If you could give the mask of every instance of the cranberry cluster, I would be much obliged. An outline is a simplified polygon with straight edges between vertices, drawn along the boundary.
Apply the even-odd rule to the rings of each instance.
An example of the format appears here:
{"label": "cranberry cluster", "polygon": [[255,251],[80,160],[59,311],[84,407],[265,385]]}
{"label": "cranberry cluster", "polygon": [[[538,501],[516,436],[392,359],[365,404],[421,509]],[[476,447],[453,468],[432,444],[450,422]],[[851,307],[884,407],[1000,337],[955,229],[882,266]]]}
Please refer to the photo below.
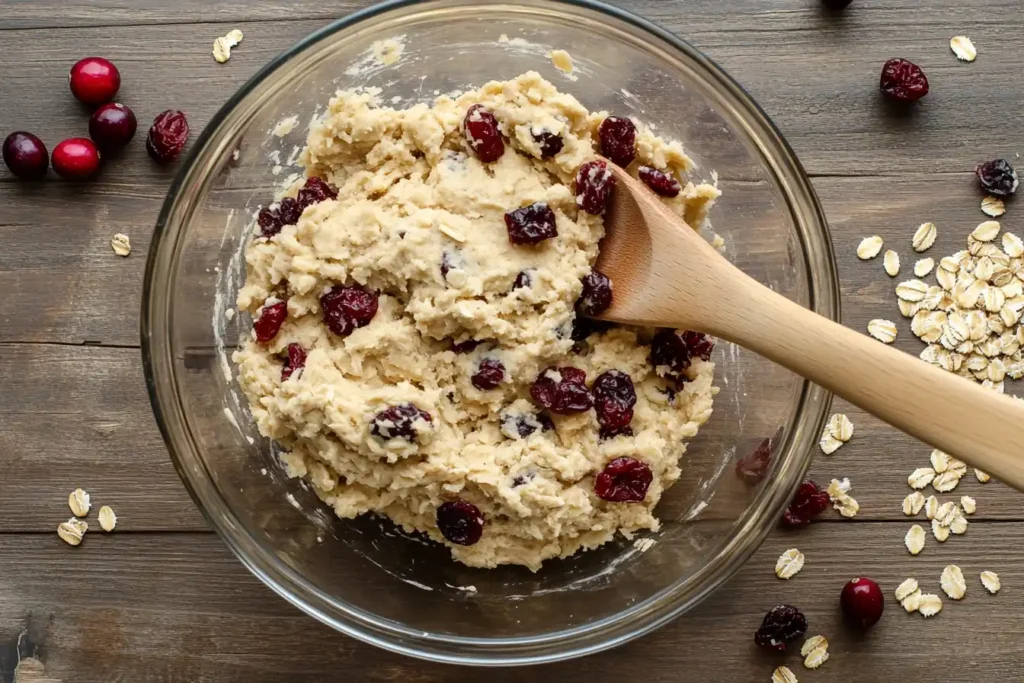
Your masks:
{"label": "cranberry cluster", "polygon": [[257,215],[257,222],[260,227],[262,236],[269,238],[279,233],[285,225],[295,225],[306,208],[329,199],[337,199],[337,190],[321,178],[315,177],[306,178],[303,188],[299,190],[296,198],[287,197],[281,200],[276,207],[263,207]]}

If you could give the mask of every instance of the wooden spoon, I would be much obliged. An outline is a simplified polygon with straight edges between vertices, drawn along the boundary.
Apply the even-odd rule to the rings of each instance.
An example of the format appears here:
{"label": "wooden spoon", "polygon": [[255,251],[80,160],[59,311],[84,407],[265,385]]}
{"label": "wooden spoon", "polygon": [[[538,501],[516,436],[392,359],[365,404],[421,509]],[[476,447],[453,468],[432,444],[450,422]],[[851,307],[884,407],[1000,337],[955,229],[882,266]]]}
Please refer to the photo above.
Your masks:
{"label": "wooden spoon", "polygon": [[659,200],[645,185],[608,161],[617,181],[605,220],[605,234],[596,268],[611,278],[614,285],[613,304],[600,318],[629,324],[700,330],[743,346],[811,380],[905,432],[995,476],[1019,490],[1024,490],[1024,404],[929,364],[818,315],[777,294],[737,269]]}

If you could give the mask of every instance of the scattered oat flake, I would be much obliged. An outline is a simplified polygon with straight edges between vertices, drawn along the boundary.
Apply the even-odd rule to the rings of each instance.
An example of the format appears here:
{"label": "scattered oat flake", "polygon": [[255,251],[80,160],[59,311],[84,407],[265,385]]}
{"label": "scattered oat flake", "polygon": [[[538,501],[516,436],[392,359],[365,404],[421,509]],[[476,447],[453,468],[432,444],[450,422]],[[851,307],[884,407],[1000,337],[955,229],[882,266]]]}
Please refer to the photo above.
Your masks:
{"label": "scattered oat flake", "polygon": [[904,599],[900,601],[906,612],[911,613],[919,610],[922,593],[919,589],[916,589],[904,598]]}
{"label": "scattered oat flake", "polygon": [[868,260],[876,257],[880,251],[884,243],[882,237],[875,235],[863,239],[857,247],[857,256],[862,260]]}
{"label": "scattered oat flake", "polygon": [[794,673],[786,666],[781,666],[776,668],[772,675],[771,683],[798,683],[798,680]]}
{"label": "scattered oat flake", "polygon": [[911,516],[917,515],[925,504],[925,499],[923,495],[920,491],[915,491],[906,496],[903,501],[902,508],[904,515]]}
{"label": "scattered oat flake", "polygon": [[934,244],[937,234],[937,229],[933,222],[927,222],[920,225],[915,232],[912,239],[912,246],[915,251],[920,253],[927,250]]}
{"label": "scattered oat flake", "polygon": [[836,439],[844,443],[848,442],[852,438],[854,430],[854,425],[845,414],[833,414],[830,418],[827,424],[827,431]]}
{"label": "scattered oat flake", "polygon": [[225,63],[230,59],[231,53],[231,42],[227,38],[222,36],[215,39],[212,51],[212,55],[217,63]]}
{"label": "scattered oat flake", "polygon": [[928,291],[928,285],[920,280],[909,280],[898,284],[895,289],[898,298],[906,301],[915,302],[921,302],[925,297]]}
{"label": "scattered oat flake", "polygon": [[949,538],[950,532],[949,527],[941,525],[937,518],[932,520],[931,527],[933,535],[938,542],[943,543]]}
{"label": "scattered oat flake", "polygon": [[835,438],[829,433],[827,427],[820,440],[819,445],[823,453],[827,455],[830,455],[840,448],[844,443]]}
{"label": "scattered oat flake", "polygon": [[980,573],[980,580],[984,587],[992,594],[996,594],[1001,588],[1001,583],[998,575],[994,572],[985,570]]}
{"label": "scattered oat flake", "polygon": [[238,29],[233,29],[227,33],[224,37],[231,43],[231,47],[235,47],[243,40],[244,36],[243,32]]}
{"label": "scattered oat flake", "polygon": [[930,455],[930,461],[935,472],[939,474],[946,472],[949,468],[950,462],[950,456],[944,452],[938,449],[934,449]]}
{"label": "scattered oat flake", "polygon": [[940,577],[940,584],[944,592],[953,600],[959,600],[963,598],[966,593],[967,585],[961,570],[957,565],[947,565],[943,570]]}
{"label": "scattered oat flake", "polygon": [[1005,205],[1002,199],[990,196],[985,196],[981,202],[981,208],[982,212],[991,217],[997,217],[1002,216],[1005,212]]}
{"label": "scattered oat flake", "polygon": [[900,267],[900,262],[898,253],[893,250],[887,250],[884,255],[883,260],[883,266],[885,271],[890,277],[894,277],[898,275]]}
{"label": "scattered oat flake", "polygon": [[901,601],[918,589],[919,585],[916,579],[911,577],[903,581],[897,588],[895,592],[895,596],[898,601]]}
{"label": "scattered oat flake", "polygon": [[938,492],[943,493],[949,492],[955,489],[959,483],[961,477],[954,471],[947,471],[938,475],[933,479],[932,484],[933,488]]}
{"label": "scattered oat flake", "polygon": [[854,517],[860,511],[859,503],[851,496],[844,494],[843,496],[834,501],[834,507],[843,517],[850,518]]}
{"label": "scattered oat flake", "polygon": [[975,228],[971,235],[976,241],[985,243],[993,241],[999,233],[1001,227],[999,221],[984,221]]}
{"label": "scattered oat flake", "polygon": [[827,489],[827,492],[830,498],[834,500],[848,494],[852,487],[852,486],[848,478],[842,479],[844,480],[832,479]]}
{"label": "scattered oat flake", "polygon": [[823,636],[817,635],[806,639],[801,648],[800,652],[801,656],[807,656],[812,651],[820,647],[828,648],[828,640]]}
{"label": "scattered oat flake", "polygon": [[986,483],[991,479],[990,475],[983,471],[975,467],[974,471],[977,479],[981,483]]}
{"label": "scattered oat flake", "polygon": [[963,510],[966,514],[974,514],[976,511],[976,500],[972,497],[965,495],[961,497],[960,503]]}
{"label": "scattered oat flake", "polygon": [[58,536],[68,544],[74,546],[80,545],[88,528],[87,522],[73,517],[66,522],[60,524],[57,529]]}
{"label": "scattered oat flake", "polygon": [[890,344],[894,342],[898,333],[896,326],[892,321],[881,319],[874,319],[869,322],[867,328],[869,334],[876,339],[886,344]]}
{"label": "scattered oat flake", "polygon": [[920,598],[920,602],[918,610],[926,619],[939,613],[942,609],[942,602],[939,596],[932,594],[922,594]]}
{"label": "scattered oat flake", "polygon": [[1024,243],[1019,236],[1010,232],[1005,232],[1002,236],[1003,251],[1012,258],[1017,258],[1024,255]]}
{"label": "scattered oat flake", "polygon": [[101,527],[105,532],[109,532],[113,531],[117,523],[117,519],[116,515],[111,507],[105,505],[100,508],[98,515],[98,520]]}
{"label": "scattered oat flake", "polygon": [[938,499],[933,495],[927,498],[925,505],[925,512],[928,519],[931,520],[936,517],[940,505]]}
{"label": "scattered oat flake", "polygon": [[828,641],[824,636],[818,635],[807,639],[801,648],[801,655],[805,657],[804,666],[809,669],[816,669],[829,659],[828,646]]}
{"label": "scattered oat flake", "polygon": [[89,494],[81,488],[78,488],[69,494],[68,503],[73,514],[77,517],[85,517],[90,510],[91,504]]}
{"label": "scattered oat flake", "polygon": [[787,580],[796,575],[803,568],[805,560],[804,554],[795,547],[784,552],[778,559],[775,568],[775,573],[778,578]]}
{"label": "scattered oat flake", "polygon": [[924,529],[920,525],[914,524],[908,531],[905,537],[905,544],[909,552],[913,555],[917,555],[924,549],[926,537]]}
{"label": "scattered oat flake", "polygon": [[111,246],[115,254],[119,256],[126,257],[130,254],[131,250],[130,240],[128,236],[117,232],[111,239]]}
{"label": "scattered oat flake", "polygon": [[923,467],[917,469],[908,476],[908,485],[915,489],[923,489],[934,480],[936,475],[935,470],[929,467]]}
{"label": "scattered oat flake", "polygon": [[950,39],[950,47],[958,60],[966,62],[973,62],[977,56],[977,51],[971,40],[967,36],[957,35]]}
{"label": "scattered oat flake", "polygon": [[934,518],[941,526],[949,526],[956,513],[956,503],[949,501],[942,504],[937,511]]}
{"label": "scattered oat flake", "polygon": [[962,535],[966,533],[969,523],[962,513],[958,510],[956,514],[951,521],[949,528],[950,532],[955,535]]}
{"label": "scattered oat flake", "polygon": [[934,268],[935,264],[933,258],[925,258],[917,261],[914,266],[914,273],[916,277],[926,277]]}

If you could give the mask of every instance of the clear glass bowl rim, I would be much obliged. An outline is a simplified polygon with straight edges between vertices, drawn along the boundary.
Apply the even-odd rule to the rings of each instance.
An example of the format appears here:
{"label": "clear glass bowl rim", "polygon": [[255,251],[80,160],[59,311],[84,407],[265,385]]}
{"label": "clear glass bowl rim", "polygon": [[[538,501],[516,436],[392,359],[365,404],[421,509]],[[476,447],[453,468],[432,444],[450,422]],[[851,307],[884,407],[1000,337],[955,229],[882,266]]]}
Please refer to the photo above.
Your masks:
{"label": "clear glass bowl rim", "polygon": [[[299,53],[341,31],[396,10],[422,6],[457,4],[465,9],[513,8],[516,3],[457,0],[387,0],[346,16],[307,36],[263,67],[218,110],[185,157],[169,189],[154,231],[144,278],[140,320],[142,361],[154,416],[179,476],[201,512],[242,563],[262,582],[301,611],[354,638],[394,652],[432,661],[479,666],[509,666],[559,661],[608,649],[653,631],[698,604],[731,577],[761,545],[804,476],[830,408],[832,394],[805,380],[794,422],[775,452],[776,463],[788,463],[772,486],[764,486],[738,522],[729,542],[691,578],[688,591],[675,584],[626,610],[591,624],[537,636],[510,638],[464,638],[415,631],[344,604],[317,589],[253,538],[219,495],[189,434],[175,376],[168,333],[169,303],[159,297],[171,288],[157,286],[169,281],[178,240],[190,214],[187,191],[205,172],[198,163],[235,107],[275,71],[287,65]],[[761,136],[748,132],[755,141],[763,136],[772,149],[762,149],[794,217],[804,258],[812,275],[808,281],[809,309],[834,320],[840,320],[839,282],[833,248],[824,214],[805,170],[777,128],[746,91],[719,66],[687,42],[655,24],[632,13],[597,0],[543,0],[554,8],[561,6],[591,12],[599,19],[623,22],[668,44],[739,104],[744,124],[757,129]],[[794,204],[802,205],[808,221],[799,220]],[[332,607],[344,615],[328,613]],[[171,248],[172,259],[163,258]],[[204,477],[192,468],[197,464]]]}

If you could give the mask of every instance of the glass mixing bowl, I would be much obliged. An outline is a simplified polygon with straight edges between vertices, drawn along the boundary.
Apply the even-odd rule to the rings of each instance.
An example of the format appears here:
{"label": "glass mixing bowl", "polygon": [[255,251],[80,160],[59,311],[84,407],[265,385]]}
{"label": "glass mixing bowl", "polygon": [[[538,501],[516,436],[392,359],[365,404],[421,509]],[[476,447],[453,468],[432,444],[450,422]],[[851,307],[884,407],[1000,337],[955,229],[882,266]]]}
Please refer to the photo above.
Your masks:
{"label": "glass mixing bowl", "polygon": [[[724,196],[712,214],[714,229],[724,237],[726,256],[764,284],[829,318],[839,318],[837,276],[825,221],[804,169],[763,112],[720,68],[683,41],[643,20],[598,2],[429,0],[390,2],[351,15],[306,38],[260,71],[219,111],[196,142],[171,188],[156,229],[146,274],[141,329],[145,369],[154,412],[178,471],[199,507],[247,568],[292,604],[344,633],[394,651],[441,661],[488,665],[544,662],[599,651],[651,631],[694,606],[734,574],[770,531],[805,472],[830,404],[827,392],[738,347],[720,342],[715,352],[719,393],[711,420],[688,448],[681,478],[657,508],[664,526],[642,543],[624,539],[565,560],[548,562],[537,574],[515,566],[483,571],[454,563],[445,548],[403,534],[380,518],[338,521],[301,482],[285,478],[271,444],[257,433],[232,375],[230,352],[250,329],[249,319],[229,313],[245,274],[241,253],[250,236],[253,213],[292,172],[309,123],[339,87],[374,86],[405,104],[535,69],[590,108],[640,117],[663,135],[680,139],[699,165],[693,178],[717,177]],[[771,436],[777,436],[770,468],[762,483],[750,485],[736,475],[736,463]],[[396,63],[386,65],[374,57],[373,42],[392,38],[405,47]],[[565,48],[576,63],[572,77],[553,68],[548,51]],[[290,134],[276,123],[294,116],[299,123]]]}

